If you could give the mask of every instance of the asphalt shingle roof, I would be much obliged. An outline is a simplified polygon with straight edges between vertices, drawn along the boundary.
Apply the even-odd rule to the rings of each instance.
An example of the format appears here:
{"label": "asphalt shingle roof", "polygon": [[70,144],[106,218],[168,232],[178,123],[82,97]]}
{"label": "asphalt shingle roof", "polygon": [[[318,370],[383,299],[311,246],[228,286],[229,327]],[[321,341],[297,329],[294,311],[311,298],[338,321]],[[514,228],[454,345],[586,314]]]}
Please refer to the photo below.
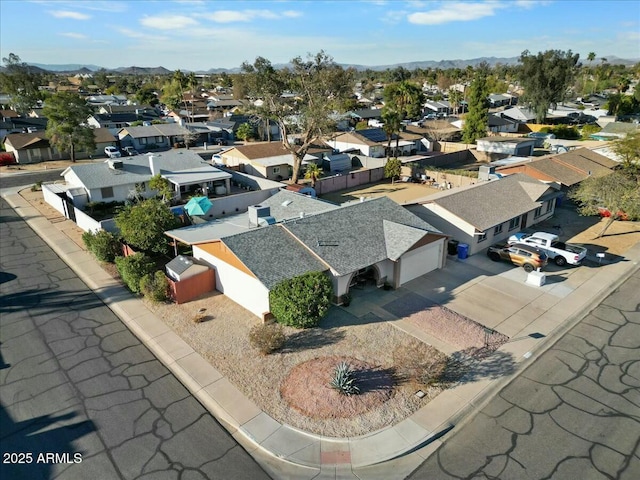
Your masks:
{"label": "asphalt shingle roof", "polygon": [[501,179],[489,181],[450,191],[446,191],[432,196],[427,200],[420,203],[434,203],[460,218],[480,231],[485,231],[497,225],[537,208],[547,197],[548,185],[524,174],[513,174]]}
{"label": "asphalt shingle roof", "polygon": [[[416,230],[422,230],[422,236],[430,232],[440,233],[437,229],[386,197],[382,197],[350,205],[309,217],[286,223],[284,227],[303,244],[336,271],[338,275],[344,275],[388,258],[388,249],[392,256],[397,258],[412,245],[416,243]],[[388,245],[387,240],[396,242],[411,231],[411,238],[405,243],[399,242],[394,245]]]}
{"label": "asphalt shingle roof", "polygon": [[328,267],[310,253],[297,240],[284,230],[281,225],[272,225],[267,227],[258,228],[236,235],[224,238],[223,241],[246,267],[253,272],[256,276],[269,290],[282,281],[312,271],[326,271]]}

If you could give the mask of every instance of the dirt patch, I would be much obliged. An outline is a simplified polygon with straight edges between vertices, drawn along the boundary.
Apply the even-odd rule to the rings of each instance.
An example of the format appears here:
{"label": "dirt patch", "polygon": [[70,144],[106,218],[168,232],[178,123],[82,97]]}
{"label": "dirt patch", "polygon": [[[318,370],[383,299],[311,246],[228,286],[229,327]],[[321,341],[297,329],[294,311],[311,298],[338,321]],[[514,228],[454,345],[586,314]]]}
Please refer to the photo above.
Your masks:
{"label": "dirt patch", "polygon": [[489,331],[483,326],[445,307],[434,305],[424,310],[411,314],[408,318],[411,323],[437,338],[453,345],[462,350],[489,347],[495,350],[508,341],[509,337],[493,330]]}
{"label": "dirt patch", "polygon": [[[332,356],[314,359],[300,364],[293,368],[280,387],[281,396],[290,406],[303,414],[313,418],[346,418],[358,415],[381,406],[392,396],[394,382],[391,372],[353,358]],[[359,394],[349,396],[342,394],[329,385],[335,369],[341,361],[346,361],[354,373],[355,383],[360,390]]]}

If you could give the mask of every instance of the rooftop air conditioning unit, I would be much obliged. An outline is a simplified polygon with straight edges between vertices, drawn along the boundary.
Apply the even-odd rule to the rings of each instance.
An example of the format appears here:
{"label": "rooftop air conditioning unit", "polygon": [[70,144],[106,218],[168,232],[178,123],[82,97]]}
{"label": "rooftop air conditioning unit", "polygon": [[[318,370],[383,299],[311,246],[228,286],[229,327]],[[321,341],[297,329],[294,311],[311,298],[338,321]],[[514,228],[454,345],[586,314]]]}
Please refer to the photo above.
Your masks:
{"label": "rooftop air conditioning unit", "polygon": [[260,225],[259,220],[260,218],[269,217],[270,215],[270,207],[261,205],[253,205],[248,207],[249,225],[256,227]]}
{"label": "rooftop air conditioning unit", "polygon": [[113,160],[109,160],[108,163],[110,168],[115,170],[119,170],[123,169],[123,161],[121,160],[111,159]]}

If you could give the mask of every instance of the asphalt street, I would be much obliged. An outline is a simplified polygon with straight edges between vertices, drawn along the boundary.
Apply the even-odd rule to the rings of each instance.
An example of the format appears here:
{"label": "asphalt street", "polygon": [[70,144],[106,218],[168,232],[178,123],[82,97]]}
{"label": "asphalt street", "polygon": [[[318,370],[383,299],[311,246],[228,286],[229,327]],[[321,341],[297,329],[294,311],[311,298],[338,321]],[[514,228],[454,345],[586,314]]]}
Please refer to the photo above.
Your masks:
{"label": "asphalt street", "polygon": [[409,478],[416,480],[491,478],[503,480],[550,479],[582,480],[599,479],[635,480],[640,477],[640,270],[634,274],[510,384],[468,423],[453,435],[424,463]]}
{"label": "asphalt street", "polygon": [[55,169],[57,170],[40,171],[29,173],[19,173],[3,174],[0,178],[0,190],[6,189],[19,186],[32,185],[39,181],[53,181],[62,180],[61,174],[63,170],[61,169]]}
{"label": "asphalt street", "polygon": [[270,478],[229,434],[189,393],[183,386],[129,331],[124,325],[39,237],[0,198],[0,450],[2,454],[0,478],[5,479],[175,479],[266,479]]}

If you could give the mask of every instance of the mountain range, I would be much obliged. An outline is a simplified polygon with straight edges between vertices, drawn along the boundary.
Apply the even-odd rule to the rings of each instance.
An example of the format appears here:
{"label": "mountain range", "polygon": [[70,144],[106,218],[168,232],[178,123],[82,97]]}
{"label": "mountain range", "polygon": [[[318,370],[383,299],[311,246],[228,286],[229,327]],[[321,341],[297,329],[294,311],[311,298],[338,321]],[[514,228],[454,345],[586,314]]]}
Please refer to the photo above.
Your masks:
{"label": "mountain range", "polygon": [[[468,60],[458,59],[454,60],[426,61],[418,61],[384,65],[370,66],[354,64],[340,64],[345,68],[353,68],[359,71],[368,70],[381,71],[401,67],[408,70],[433,68],[445,70],[453,68],[459,68],[463,69],[469,66],[475,67],[484,61],[493,67],[498,64],[507,65],[517,65],[519,57],[482,57]],[[174,72],[163,67],[139,67],[135,66],[110,69],[91,64],[46,64],[30,63],[29,65],[44,72],[73,74],[82,73],[89,73],[104,70],[108,73],[151,75],[164,75]],[[610,55],[605,56],[609,64],[620,64],[629,66],[638,63],[640,59],[625,59]],[[211,68],[207,70],[198,70],[193,73],[200,74],[239,73],[240,67],[231,69],[221,68]],[[277,68],[285,68],[287,64],[273,64]],[[182,71],[189,73],[190,69]]]}

